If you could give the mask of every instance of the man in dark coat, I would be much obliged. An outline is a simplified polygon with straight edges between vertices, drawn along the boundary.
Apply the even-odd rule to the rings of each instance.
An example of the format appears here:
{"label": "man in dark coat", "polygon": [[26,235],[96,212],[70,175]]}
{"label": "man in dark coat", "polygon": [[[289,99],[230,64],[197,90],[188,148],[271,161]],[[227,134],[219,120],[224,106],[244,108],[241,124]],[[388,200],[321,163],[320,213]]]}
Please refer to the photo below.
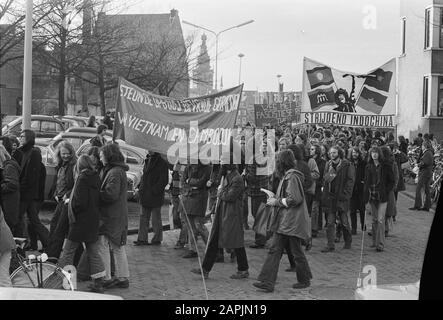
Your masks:
{"label": "man in dark coat", "polygon": [[351,152],[351,161],[354,166],[355,170],[355,181],[352,196],[350,202],[350,214],[352,231],[352,235],[357,235],[357,211],[359,212],[361,228],[363,232],[365,225],[365,205],[363,197],[363,192],[365,175],[365,171],[366,163],[362,157],[360,149],[356,147],[354,147]]}
{"label": "man in dark coat", "polygon": [[[134,245],[160,245],[163,238],[162,229],[161,208],[164,202],[165,188],[168,183],[168,163],[161,157],[159,153],[153,152],[149,152],[146,158],[145,162],[139,190],[139,197],[142,208],[140,219],[138,237],[136,241],[134,241]],[[151,215],[154,234],[150,244],[148,240],[148,232]]]}
{"label": "man in dark coat", "polygon": [[[434,164],[432,148],[431,143],[426,139],[422,144],[422,153],[418,162],[419,171],[418,176],[418,183],[417,183],[415,199],[414,207],[408,209],[412,210],[416,210],[429,211],[431,204],[430,187],[432,176],[433,164]],[[425,202],[422,207],[422,194],[421,196],[422,189],[424,189],[425,195]]]}
{"label": "man in dark coat", "polygon": [[190,238],[191,249],[183,258],[197,258],[196,236],[200,235],[206,245],[208,239],[209,233],[203,222],[204,217],[206,213],[208,197],[207,183],[210,178],[211,172],[211,165],[204,165],[200,162],[197,164],[191,164],[186,167],[182,176],[183,194],[183,202],[185,213],[189,222]]}
{"label": "man in dark coat", "polygon": [[[322,206],[327,213],[327,237],[328,241],[327,245],[321,252],[329,252],[335,250],[335,242],[336,228],[335,223],[337,216],[341,224],[345,243],[344,249],[350,249],[352,241],[351,231],[347,214],[349,209],[350,200],[353,190],[355,178],[355,171],[354,166],[350,164],[348,160],[342,159],[339,155],[339,147],[333,146],[330,150],[330,154],[331,160],[326,163],[324,174],[324,186],[322,198]],[[340,150],[341,154],[344,151]]]}
{"label": "man in dark coat", "polygon": [[49,232],[40,220],[35,205],[35,199],[38,198],[39,182],[41,169],[40,165],[42,160],[41,153],[34,148],[35,140],[35,135],[34,131],[26,129],[20,135],[20,149],[23,153],[23,157],[21,165],[20,184],[20,197],[19,220],[18,224],[14,230],[13,234],[18,237],[22,237],[26,235],[25,226],[25,213],[27,213],[30,223],[29,227],[33,229],[42,243],[44,249],[47,247],[48,243]]}

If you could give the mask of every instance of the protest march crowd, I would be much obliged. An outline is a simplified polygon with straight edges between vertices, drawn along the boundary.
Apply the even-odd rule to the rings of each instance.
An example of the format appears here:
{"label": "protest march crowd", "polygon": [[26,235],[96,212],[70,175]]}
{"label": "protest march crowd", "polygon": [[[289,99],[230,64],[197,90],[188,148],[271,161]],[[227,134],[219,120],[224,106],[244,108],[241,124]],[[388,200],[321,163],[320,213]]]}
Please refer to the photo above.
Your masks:
{"label": "protest march crowd", "polygon": [[[165,192],[171,193],[174,225],[181,230],[174,249],[187,249],[182,258],[190,259],[199,257],[197,240],[200,236],[206,246],[201,267],[190,270],[207,278],[215,263],[224,261],[225,251],[232,262],[237,261],[237,272],[232,275],[232,279],[249,278],[249,268],[244,239],[244,230],[249,230],[248,217],[254,217],[255,242],[250,248],[260,250],[268,243],[269,249],[254,287],[270,292],[274,290],[282,253],[287,254],[290,267],[286,271],[296,273],[297,282],[292,286],[297,289],[309,287],[313,276],[304,252],[311,249],[320,231],[326,229],[327,242],[322,250],[324,254],[333,251],[343,237],[345,250],[352,247],[352,238],[360,232],[368,232],[372,237],[372,248],[381,253],[389,243],[388,238],[392,222],[400,218],[396,208],[398,192],[405,190],[403,171],[411,149],[419,149],[416,162],[419,169],[415,203],[411,210],[429,211],[431,206],[430,187],[435,155],[441,151],[442,143],[437,143],[432,134],[420,134],[412,143],[400,136],[396,141],[393,133],[367,129],[329,126],[311,126],[306,128],[276,127],[276,169],[268,175],[258,174],[259,164],[231,164],[231,154],[223,154],[218,164],[170,164],[161,154],[148,151],[138,192],[141,209],[138,237],[133,245],[161,245],[163,238],[161,208],[165,201]],[[37,250],[39,240],[45,253],[61,267],[72,264],[76,267],[78,280],[93,280],[90,291],[103,293],[108,287],[128,288],[130,276],[126,252],[128,225],[127,183],[125,159],[116,142],[107,143],[101,135],[91,139],[92,149],[77,159],[74,148],[69,142],[63,141],[56,147],[57,175],[52,188],[52,197],[57,203],[49,231],[41,222],[38,214],[43,202],[43,193],[46,174],[39,148],[35,147],[35,133],[31,130],[23,130],[19,137],[3,137],[0,147],[1,187],[0,238],[0,286],[11,286],[9,275],[16,246],[13,237],[30,238],[28,250]],[[149,242],[148,231],[152,223],[153,235]],[[254,133],[254,128],[249,125],[242,130]],[[204,223],[212,221],[210,233]],[[97,133],[107,128],[100,125]],[[422,189],[425,193],[424,203],[421,194]],[[256,152],[266,152],[264,147]],[[244,146],[246,142],[244,138],[240,143]],[[168,180],[172,170],[172,181]]]}

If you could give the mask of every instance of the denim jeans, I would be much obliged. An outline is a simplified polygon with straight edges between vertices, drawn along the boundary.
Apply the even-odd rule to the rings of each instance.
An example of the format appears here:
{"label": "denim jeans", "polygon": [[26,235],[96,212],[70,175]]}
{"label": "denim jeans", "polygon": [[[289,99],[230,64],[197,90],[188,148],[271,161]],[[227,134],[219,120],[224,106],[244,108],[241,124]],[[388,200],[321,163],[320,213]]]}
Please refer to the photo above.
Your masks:
{"label": "denim jeans", "polygon": [[[212,239],[209,243],[203,260],[202,267],[207,272],[211,271],[217,257],[218,256],[223,253],[218,246],[219,232],[221,231],[218,229],[214,231],[214,235],[210,238]],[[238,271],[246,271],[249,269],[246,252],[245,247],[235,248],[234,250],[236,257],[237,263],[237,267]]]}
{"label": "denim jeans", "polygon": [[365,221],[365,205],[363,201],[363,199],[352,199],[351,197],[350,207],[350,211],[351,227],[353,231],[355,230],[356,232],[357,228],[357,210],[359,213],[361,229],[362,230],[364,229]]}
{"label": "denim jeans", "polygon": [[370,202],[372,218],[372,233],[373,245],[380,249],[384,249],[385,239],[385,215],[387,206],[387,202],[379,203]]}
{"label": "denim jeans", "polygon": [[[98,241],[91,243],[85,243],[87,257],[89,264],[90,275],[92,279],[96,279],[104,277],[106,274],[104,264],[99,254],[99,245]],[[75,255],[79,246],[83,244],[72,241],[68,239],[65,242],[61,256],[57,264],[62,268],[68,265],[73,265]]]}
{"label": "denim jeans", "polygon": [[312,274],[306,257],[303,251],[300,238],[293,236],[288,236],[276,233],[275,232],[271,240],[271,244],[269,251],[258,278],[258,280],[268,285],[273,288],[275,285],[278,273],[280,261],[282,256],[283,250],[285,247],[289,247],[291,252],[294,257],[296,270],[297,281],[301,283],[308,283],[312,278]]}
{"label": "denim jeans", "polygon": [[320,201],[316,200],[315,199],[312,203],[311,218],[311,227],[312,231],[318,231],[319,227],[319,218],[322,218],[319,216],[320,212]]}
{"label": "denim jeans", "polygon": [[343,233],[344,240],[346,245],[350,245],[352,242],[352,237],[348,217],[347,212],[338,209],[337,211],[333,211],[329,210],[327,212],[327,231],[326,229],[327,237],[327,246],[330,248],[335,248],[336,228],[336,224],[335,224],[337,217],[341,225],[341,229]]}
{"label": "denim jeans", "polygon": [[9,272],[11,257],[11,251],[7,251],[5,252],[0,252],[0,287],[12,287]]}
{"label": "denim jeans", "polygon": [[106,271],[105,280],[111,279],[111,262],[110,249],[112,249],[113,256],[115,261],[115,277],[121,280],[129,278],[129,269],[125,246],[119,246],[111,242],[105,235],[100,235],[98,242],[98,248],[99,254],[104,264],[105,270]]}
{"label": "denim jeans", "polygon": [[153,208],[143,207],[142,205],[139,226],[138,237],[137,241],[148,241],[148,233],[151,216],[152,216],[152,223],[153,231],[154,235],[151,241],[154,242],[161,242],[163,239],[163,229],[161,215],[161,207]]}
{"label": "denim jeans", "polygon": [[[203,222],[203,217],[198,216],[188,215],[187,217],[189,221],[188,234],[188,236],[190,240],[191,250],[196,252],[197,250],[196,241],[199,234],[202,238],[205,244],[208,242],[209,232]],[[192,234],[191,232],[192,229]]]}

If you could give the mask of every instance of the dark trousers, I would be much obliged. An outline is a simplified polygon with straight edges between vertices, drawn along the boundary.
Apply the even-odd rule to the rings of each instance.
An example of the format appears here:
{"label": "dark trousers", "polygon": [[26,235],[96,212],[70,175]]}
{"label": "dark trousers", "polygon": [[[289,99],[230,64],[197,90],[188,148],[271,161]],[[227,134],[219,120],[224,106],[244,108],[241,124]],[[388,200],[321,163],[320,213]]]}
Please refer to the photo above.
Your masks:
{"label": "dark trousers", "polygon": [[[258,209],[261,203],[266,203],[268,197],[264,196],[259,196],[257,197],[251,197],[251,207],[252,205],[251,212],[254,219],[255,219]],[[268,239],[267,237],[259,234],[255,233],[255,244],[258,245],[264,246],[266,243]],[[246,201],[246,206],[247,204],[247,199]]]}
{"label": "dark trousers", "polygon": [[335,248],[336,226],[335,222],[337,218],[338,218],[344,238],[345,244],[352,244],[352,238],[347,212],[338,209],[335,211],[328,209],[327,211],[328,215],[327,222],[327,228],[326,232],[327,234],[328,248]]}
{"label": "dark trousers", "polygon": [[300,238],[293,236],[288,236],[276,233],[275,232],[271,240],[271,245],[267,257],[259,275],[258,280],[265,283],[273,288],[276,282],[280,262],[284,248],[288,248],[294,257],[295,261],[296,274],[298,282],[303,283],[311,282],[312,274],[307,260],[303,251]]}
{"label": "dark trousers", "polygon": [[[212,235],[207,247],[207,249],[203,261],[202,266],[203,270],[209,272],[211,271],[217,257],[220,253],[220,249],[218,245],[219,235],[219,228],[216,230],[214,230],[214,234]],[[246,271],[249,269],[246,252],[245,247],[235,248],[234,250],[236,257],[237,263],[237,267],[238,271]]]}
{"label": "dark trousers", "polygon": [[357,199],[351,198],[350,207],[350,211],[351,227],[352,231],[356,231],[357,229],[357,211],[359,212],[361,229],[362,230],[364,229],[365,221],[365,205],[363,201],[363,199]]}
{"label": "dark trousers", "polygon": [[[417,186],[416,189],[415,202],[414,207],[419,208],[423,207],[429,209],[431,206],[430,183],[431,184],[432,175],[428,174],[421,174],[419,173]],[[423,206],[422,205],[422,189],[424,189],[425,195],[425,202]]]}
{"label": "dark trousers", "polygon": [[[34,229],[30,228],[29,227],[28,234],[30,241],[30,248],[33,250],[37,250],[38,248],[38,237]],[[43,204],[43,201],[35,201],[35,205],[37,213],[38,215]],[[29,226],[29,223],[28,224]]]}
{"label": "dark trousers", "polygon": [[68,206],[62,202],[58,202],[53,218],[51,219],[50,228],[49,243],[48,247],[46,251],[49,257],[59,258],[60,254],[62,250],[64,241],[69,231]]}
{"label": "dark trousers", "polygon": [[35,233],[42,243],[43,248],[47,248],[48,244],[49,233],[45,226],[40,221],[35,203],[33,200],[20,201],[19,212],[19,222],[17,226],[18,228],[14,234],[19,237],[25,237],[29,234],[26,230],[26,218],[25,214],[27,213],[27,217],[29,221],[28,229],[33,231]]}

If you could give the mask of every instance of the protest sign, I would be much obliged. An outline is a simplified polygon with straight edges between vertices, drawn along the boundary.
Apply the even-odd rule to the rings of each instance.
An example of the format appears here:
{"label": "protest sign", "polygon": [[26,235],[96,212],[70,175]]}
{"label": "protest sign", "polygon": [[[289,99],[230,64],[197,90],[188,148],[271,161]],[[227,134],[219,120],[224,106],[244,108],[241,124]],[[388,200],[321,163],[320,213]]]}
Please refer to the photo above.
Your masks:
{"label": "protest sign", "polygon": [[[180,100],[154,94],[144,90],[120,77],[118,91],[114,130],[113,135],[114,139],[120,139],[129,144],[155,152],[167,155],[170,162],[175,162],[179,158],[182,162],[200,158],[198,153],[207,151],[208,147],[218,148],[229,145],[231,134],[234,127],[242,92],[243,85],[222,91],[215,94],[199,97]],[[173,153],[177,157],[172,159]]]}
{"label": "protest sign", "polygon": [[300,110],[296,106],[296,102],[282,102],[284,103],[262,104],[254,104],[255,118],[255,125],[259,128],[269,125],[275,126],[300,121]]}

